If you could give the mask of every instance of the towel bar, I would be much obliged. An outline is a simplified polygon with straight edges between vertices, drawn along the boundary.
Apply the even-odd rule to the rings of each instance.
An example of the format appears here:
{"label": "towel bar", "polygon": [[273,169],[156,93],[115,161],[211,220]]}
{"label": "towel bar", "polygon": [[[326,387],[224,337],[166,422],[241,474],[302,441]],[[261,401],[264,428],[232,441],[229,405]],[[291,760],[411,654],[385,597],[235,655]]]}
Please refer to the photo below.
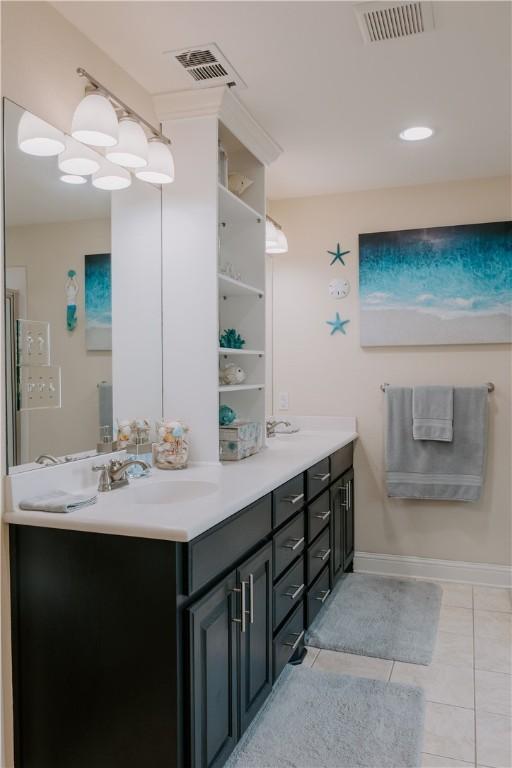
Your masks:
{"label": "towel bar", "polygon": [[[495,386],[493,382],[487,382],[486,385],[489,393],[493,392],[495,390]],[[391,385],[388,383],[384,383],[380,385],[380,389],[385,393],[386,389]]]}

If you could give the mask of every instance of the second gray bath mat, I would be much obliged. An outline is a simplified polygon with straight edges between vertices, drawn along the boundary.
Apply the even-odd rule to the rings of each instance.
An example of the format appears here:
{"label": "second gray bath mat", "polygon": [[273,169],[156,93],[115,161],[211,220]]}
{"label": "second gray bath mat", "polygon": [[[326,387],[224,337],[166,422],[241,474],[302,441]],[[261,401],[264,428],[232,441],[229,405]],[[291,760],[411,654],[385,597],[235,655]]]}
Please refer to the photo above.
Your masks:
{"label": "second gray bath mat", "polygon": [[314,647],[412,663],[427,665],[431,663],[436,637],[440,611],[442,591],[441,587],[433,583],[360,574],[349,574],[334,589],[328,605],[309,629],[306,638],[306,643]]}

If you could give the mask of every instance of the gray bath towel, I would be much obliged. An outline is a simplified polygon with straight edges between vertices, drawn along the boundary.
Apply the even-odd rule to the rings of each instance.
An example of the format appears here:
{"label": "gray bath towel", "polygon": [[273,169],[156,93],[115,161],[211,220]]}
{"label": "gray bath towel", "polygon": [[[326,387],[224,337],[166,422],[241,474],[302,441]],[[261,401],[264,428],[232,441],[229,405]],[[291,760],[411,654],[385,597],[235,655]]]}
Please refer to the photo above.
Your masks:
{"label": "gray bath towel", "polygon": [[418,386],[413,388],[413,439],[418,440],[453,441],[453,387],[445,386]]}
{"label": "gray bath towel", "polygon": [[29,511],[39,511],[55,513],[64,513],[71,512],[96,503],[97,499],[97,494],[75,494],[60,490],[56,490],[20,501],[19,505],[21,509]]}
{"label": "gray bath towel", "polygon": [[386,477],[389,497],[404,498],[475,501],[480,497],[485,463],[487,428],[487,406],[488,392],[486,386],[455,388],[453,400],[454,420],[453,441],[449,442],[414,440],[412,432],[412,388],[388,387],[386,391],[387,415],[386,440]]}

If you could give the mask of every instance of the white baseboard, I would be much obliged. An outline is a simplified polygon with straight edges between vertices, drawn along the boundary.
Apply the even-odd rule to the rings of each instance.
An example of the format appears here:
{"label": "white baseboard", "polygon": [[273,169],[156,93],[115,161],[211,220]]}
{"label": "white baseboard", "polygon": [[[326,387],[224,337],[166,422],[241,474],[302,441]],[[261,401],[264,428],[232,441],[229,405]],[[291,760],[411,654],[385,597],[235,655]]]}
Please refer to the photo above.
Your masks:
{"label": "white baseboard", "polygon": [[481,563],[432,559],[428,558],[356,552],[354,558],[354,571],[358,572],[392,576],[405,576],[415,578],[466,583],[495,587],[512,587],[512,567]]}

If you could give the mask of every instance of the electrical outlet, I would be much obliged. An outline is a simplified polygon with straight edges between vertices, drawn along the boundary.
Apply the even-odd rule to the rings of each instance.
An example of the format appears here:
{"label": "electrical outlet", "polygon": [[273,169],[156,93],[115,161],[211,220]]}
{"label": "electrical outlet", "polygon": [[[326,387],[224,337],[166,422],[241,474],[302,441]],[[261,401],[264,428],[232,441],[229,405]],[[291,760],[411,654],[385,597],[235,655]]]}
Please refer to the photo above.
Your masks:
{"label": "electrical outlet", "polygon": [[289,401],[288,392],[280,392],[279,395],[278,400],[279,410],[288,410],[289,406]]}
{"label": "electrical outlet", "polygon": [[17,322],[18,356],[17,363],[21,366],[50,366],[50,327],[48,322],[44,321],[36,321],[19,319]]}
{"label": "electrical outlet", "polygon": [[19,410],[28,410],[46,408],[61,408],[61,368],[58,366],[21,366],[18,368],[19,374]]}

